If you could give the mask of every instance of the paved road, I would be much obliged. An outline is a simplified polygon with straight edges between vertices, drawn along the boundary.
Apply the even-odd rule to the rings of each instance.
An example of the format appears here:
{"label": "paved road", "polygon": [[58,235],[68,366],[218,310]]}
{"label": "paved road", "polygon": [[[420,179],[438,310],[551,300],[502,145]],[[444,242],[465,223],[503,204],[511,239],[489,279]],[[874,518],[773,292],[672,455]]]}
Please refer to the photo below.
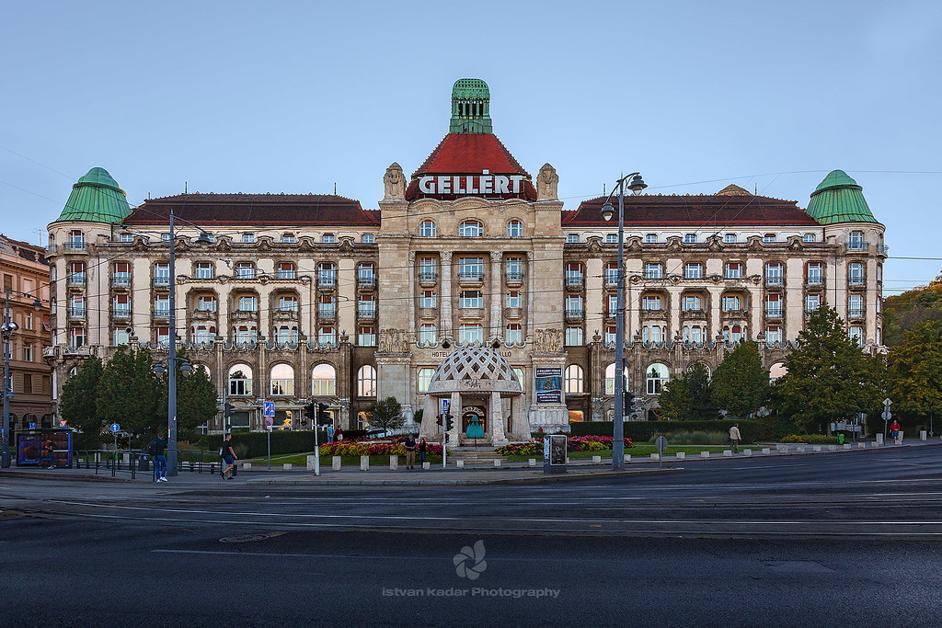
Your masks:
{"label": "paved road", "polygon": [[[563,624],[756,625],[937,625],[942,559],[942,445],[786,458],[701,462],[679,473],[525,486],[387,488],[250,486],[235,482],[186,489],[119,484],[14,480],[1,484],[0,551],[9,620],[28,624],[72,619],[78,625],[113,623],[155,625],[179,623],[401,625]],[[455,556],[467,546],[462,575],[456,573]]]}

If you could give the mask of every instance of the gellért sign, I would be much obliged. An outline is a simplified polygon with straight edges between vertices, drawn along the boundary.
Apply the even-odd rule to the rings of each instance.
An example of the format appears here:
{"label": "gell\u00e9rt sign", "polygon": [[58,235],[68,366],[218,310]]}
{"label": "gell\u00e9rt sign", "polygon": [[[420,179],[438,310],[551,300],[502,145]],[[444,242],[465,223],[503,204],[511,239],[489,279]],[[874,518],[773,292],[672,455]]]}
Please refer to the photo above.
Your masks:
{"label": "gell\u00e9rt sign", "polygon": [[424,194],[479,195],[520,193],[524,175],[493,175],[487,170],[483,170],[481,175],[426,175],[419,177],[418,183],[420,192]]}

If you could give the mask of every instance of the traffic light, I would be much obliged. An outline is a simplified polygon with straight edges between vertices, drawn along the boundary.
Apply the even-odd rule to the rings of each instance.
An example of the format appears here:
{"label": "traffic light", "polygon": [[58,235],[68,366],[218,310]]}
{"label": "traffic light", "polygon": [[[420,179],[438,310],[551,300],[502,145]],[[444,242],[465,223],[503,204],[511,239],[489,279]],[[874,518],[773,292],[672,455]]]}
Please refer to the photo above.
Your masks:
{"label": "traffic light", "polygon": [[453,417],[449,413],[444,415],[445,430],[446,432],[451,430],[453,426]]}
{"label": "traffic light", "polygon": [[624,400],[623,413],[624,417],[628,417],[633,413],[634,396],[631,391],[626,391],[624,394]]}
{"label": "traffic light", "polygon": [[304,406],[305,426],[308,420],[312,426],[316,425],[316,422],[318,410],[318,406],[319,405],[312,401]]}
{"label": "traffic light", "polygon": [[324,403],[317,403],[317,425],[323,425],[331,423],[329,416],[327,415],[328,405]]}
{"label": "traffic light", "polygon": [[223,405],[223,413],[225,418],[228,419],[232,416],[234,408],[230,402],[226,401]]}

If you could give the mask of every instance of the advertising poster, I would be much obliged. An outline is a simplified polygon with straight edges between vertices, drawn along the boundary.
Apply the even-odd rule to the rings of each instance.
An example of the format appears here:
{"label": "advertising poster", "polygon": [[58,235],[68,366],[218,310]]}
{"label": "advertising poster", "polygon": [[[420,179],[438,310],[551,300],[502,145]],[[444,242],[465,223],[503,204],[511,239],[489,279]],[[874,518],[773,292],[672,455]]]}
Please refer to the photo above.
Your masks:
{"label": "advertising poster", "polygon": [[562,368],[536,368],[535,381],[537,403],[562,403]]}

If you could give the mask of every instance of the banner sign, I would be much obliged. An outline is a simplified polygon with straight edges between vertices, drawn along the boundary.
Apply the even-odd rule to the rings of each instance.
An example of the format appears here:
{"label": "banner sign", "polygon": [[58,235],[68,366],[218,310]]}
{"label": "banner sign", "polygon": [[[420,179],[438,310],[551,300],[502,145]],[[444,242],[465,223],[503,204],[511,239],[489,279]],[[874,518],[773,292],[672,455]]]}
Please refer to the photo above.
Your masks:
{"label": "banner sign", "polygon": [[538,403],[562,403],[562,368],[537,368],[535,376],[535,384],[537,400]]}
{"label": "banner sign", "polygon": [[526,177],[522,175],[493,175],[487,170],[483,170],[481,175],[426,175],[418,178],[419,191],[423,194],[485,195],[497,194],[520,193],[522,182]]}

